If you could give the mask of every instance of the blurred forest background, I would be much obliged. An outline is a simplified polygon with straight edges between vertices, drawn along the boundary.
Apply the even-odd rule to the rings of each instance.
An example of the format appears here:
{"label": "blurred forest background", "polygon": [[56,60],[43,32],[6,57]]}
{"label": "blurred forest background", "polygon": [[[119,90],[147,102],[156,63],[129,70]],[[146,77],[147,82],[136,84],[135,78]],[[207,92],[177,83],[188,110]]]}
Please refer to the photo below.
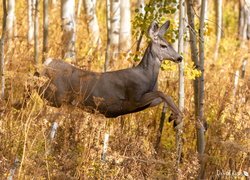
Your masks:
{"label": "blurred forest background", "polygon": [[[250,106],[249,99],[250,77],[249,72],[250,4],[249,0],[163,0],[109,0],[105,1],[85,0],[46,0],[42,1],[36,0],[19,1],[11,0],[2,0],[0,3],[1,43],[0,47],[1,69],[0,132],[0,179],[190,179],[231,179],[246,179],[250,169]],[[184,80],[180,85],[178,64],[167,61],[163,62],[158,81],[159,87],[164,93],[171,95],[176,102],[180,100],[179,91],[181,84],[185,87],[184,94],[185,96],[182,109],[184,114],[183,127],[177,131],[172,125],[165,120],[159,147],[155,148],[160,132],[159,128],[162,105],[144,111],[119,117],[115,119],[108,119],[98,114],[89,114],[77,108],[68,107],[54,108],[47,106],[32,88],[38,81],[32,74],[42,67],[42,62],[49,57],[65,60],[87,70],[102,72],[127,68],[136,65],[141,58],[148,42],[147,33],[148,26],[154,19],[161,24],[167,20],[172,22],[166,37],[185,59],[180,66],[184,68]],[[197,118],[195,103],[196,96],[193,82],[204,77],[204,95],[202,99],[202,116]],[[11,106],[21,99],[27,91],[32,95],[26,107],[18,110]],[[192,43],[199,48],[199,52],[191,53]],[[181,143],[182,154],[178,153],[177,143]],[[193,59],[199,55],[201,65]],[[196,147],[200,140],[202,144],[202,149]],[[107,145],[107,152],[103,152],[103,144]],[[183,46],[180,51],[180,42],[183,37]],[[190,17],[194,18],[194,24],[190,23]],[[181,32],[179,27],[181,18],[182,22]],[[203,68],[201,59],[204,59],[204,72]],[[203,44],[205,54],[201,52]],[[181,139],[176,138],[179,132]],[[167,111],[167,118],[171,112]]]}

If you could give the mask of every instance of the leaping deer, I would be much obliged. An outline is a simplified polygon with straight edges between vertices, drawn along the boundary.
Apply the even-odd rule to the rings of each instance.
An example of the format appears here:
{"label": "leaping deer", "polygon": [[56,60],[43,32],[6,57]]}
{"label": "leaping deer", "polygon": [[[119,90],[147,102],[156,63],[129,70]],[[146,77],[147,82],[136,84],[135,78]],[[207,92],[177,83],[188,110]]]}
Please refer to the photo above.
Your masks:
{"label": "leaping deer", "polygon": [[166,59],[177,63],[182,61],[182,58],[165,39],[164,35],[170,25],[170,21],[166,21],[159,29],[157,22],[152,22],[147,33],[151,39],[140,63],[135,67],[115,71],[100,73],[83,70],[65,62],[60,60],[48,59],[44,62],[45,67],[43,71],[42,75],[50,79],[40,88],[39,92],[48,101],[51,106],[59,107],[63,104],[67,104],[74,105],[81,108],[86,108],[93,111],[97,110],[106,117],[113,118],[122,115],[141,111],[147,108],[155,106],[163,102],[167,104],[173,113],[170,118],[171,120],[175,120],[176,125],[180,123],[182,118],[182,114],[170,96],[164,95],[165,94],[157,89],[157,81],[160,68],[162,61]]}

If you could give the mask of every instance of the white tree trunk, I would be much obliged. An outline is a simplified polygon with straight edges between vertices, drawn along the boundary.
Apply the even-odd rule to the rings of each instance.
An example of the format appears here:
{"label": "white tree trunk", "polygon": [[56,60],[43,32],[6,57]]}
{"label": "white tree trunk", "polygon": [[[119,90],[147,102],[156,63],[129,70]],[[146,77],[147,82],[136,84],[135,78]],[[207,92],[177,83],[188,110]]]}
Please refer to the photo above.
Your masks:
{"label": "white tree trunk", "polygon": [[[204,0],[202,0],[202,4],[200,18],[200,43],[199,45],[200,53],[198,53],[197,45],[197,37],[195,29],[195,25],[194,18],[195,14],[193,6],[194,6],[193,1],[191,0],[186,0],[187,8],[188,22],[189,28],[190,44],[192,60],[197,69],[201,66],[201,70],[203,74],[204,72],[204,64],[202,64],[204,59],[204,32],[205,4]],[[204,167],[203,158],[205,146],[205,144],[204,127],[202,122],[203,114],[201,114],[203,110],[203,99],[199,99],[205,94],[201,95],[205,91],[201,92],[201,88],[203,82],[204,86],[204,80],[202,83],[201,84],[197,77],[194,81],[194,93],[195,111],[196,121],[197,143],[197,150],[199,154],[200,166],[199,173],[199,177],[196,179],[202,179]],[[200,63],[199,61],[198,54],[200,55]]]}
{"label": "white tree trunk", "polygon": [[216,14],[216,39],[215,50],[214,59],[216,60],[218,59],[219,49],[221,37],[222,31],[222,0],[215,0]]}
{"label": "white tree trunk", "polygon": [[34,15],[33,13],[35,2],[34,0],[28,0],[28,9],[27,7],[28,11],[28,42],[29,44],[33,44],[34,36]]}
{"label": "white tree trunk", "polygon": [[111,27],[110,17],[111,13],[110,15],[110,0],[106,0],[106,20],[107,36],[107,43],[105,55],[104,71],[105,72],[109,69],[110,63],[110,25]]}
{"label": "white tree trunk", "polygon": [[239,3],[239,25],[238,34],[239,38],[241,41],[241,47],[245,47],[246,43],[246,40],[250,38],[250,0],[240,0]]}
{"label": "white tree trunk", "polygon": [[76,37],[75,30],[76,32],[75,15],[75,1],[71,0],[62,0],[61,16],[62,20],[63,35],[62,40],[63,47],[62,48],[62,56],[65,58],[70,58],[74,63],[75,59],[75,43]]}
{"label": "white tree trunk", "polygon": [[[181,56],[183,54],[184,50],[184,25],[185,11],[185,7],[184,0],[179,0],[179,27],[178,48],[178,52]],[[185,94],[184,89],[184,58],[181,63],[179,65],[179,108],[183,113],[184,107]]]}
{"label": "white tree trunk", "polygon": [[38,18],[39,20],[38,15],[39,11],[38,10],[38,4],[39,6],[38,2],[39,4],[38,0],[35,0],[35,11],[34,20],[35,18],[34,27],[34,56],[35,64],[37,65],[39,62],[38,57],[39,59],[39,49],[38,45],[39,47],[38,39],[39,23]]}
{"label": "white tree trunk", "polygon": [[50,4],[51,4],[53,8],[56,7],[58,2],[56,1],[58,0],[50,0]]}
{"label": "white tree trunk", "polygon": [[139,14],[140,12],[143,16],[145,14],[145,10],[144,9],[145,5],[145,1],[143,0],[138,0],[137,5],[139,10]]}
{"label": "white tree trunk", "polygon": [[112,55],[112,59],[116,58],[118,56],[119,40],[120,22],[120,0],[112,0],[110,1],[111,5],[111,24],[110,39],[110,43]]}
{"label": "white tree trunk", "polygon": [[15,0],[9,0],[8,3],[8,10],[6,22],[6,29],[7,37],[11,39],[13,38],[14,31],[13,28],[14,30],[15,14]]}
{"label": "white tree trunk", "polygon": [[237,90],[239,81],[239,70],[236,70],[234,79],[234,83],[233,96],[236,97]]}
{"label": "white tree trunk", "polygon": [[0,97],[3,101],[5,97],[5,67],[4,50],[5,43],[6,29],[6,25],[7,11],[6,0],[3,0],[3,6],[2,4],[3,8],[2,6],[3,13],[2,26],[2,33],[0,41],[0,70],[1,86],[1,93]]}
{"label": "white tree trunk", "polygon": [[204,39],[205,19],[205,13],[207,4],[207,0],[202,0],[201,8],[200,13],[199,35],[200,36],[199,47],[199,54],[200,66],[201,76],[199,79],[199,118],[197,123],[200,123],[199,131],[197,133],[197,140],[198,152],[200,156],[200,168],[199,172],[198,179],[204,179],[205,163],[204,159],[205,143],[206,145],[205,138],[205,131],[204,122],[205,124],[204,117],[204,98],[205,94],[204,89],[204,71],[205,51],[204,47],[205,48],[204,44],[205,38]]}
{"label": "white tree trunk", "polygon": [[[186,0],[187,10],[188,21],[189,35],[190,48],[191,52],[191,58],[194,63],[194,67],[195,66],[197,70],[199,66],[198,52],[197,45],[197,35],[195,29],[195,21],[194,16],[195,14],[194,9],[194,5],[192,0]],[[194,83],[194,98],[195,110],[195,114],[196,120],[198,117],[198,98],[199,94],[198,89],[198,80],[199,79],[195,78]]]}
{"label": "white tree trunk", "polygon": [[244,17],[243,31],[242,36],[243,41],[244,40],[247,40],[247,24],[248,12],[248,8],[245,3],[244,1],[243,13]]}
{"label": "white tree trunk", "polygon": [[131,23],[130,0],[121,0],[120,3],[120,23],[119,40],[119,53],[126,53],[130,50],[131,46]]}
{"label": "white tree trunk", "polygon": [[78,2],[77,9],[77,18],[80,16],[82,4],[83,0],[79,0]]}
{"label": "white tree trunk", "polygon": [[[180,16],[180,8],[179,6],[179,10],[177,7],[175,14],[174,12],[174,23],[176,23],[177,25],[178,21],[180,26],[180,24],[179,20]],[[177,51],[178,50],[178,46],[179,42],[178,44],[178,38],[177,40],[176,38],[174,43],[172,43],[173,48]],[[178,1],[176,3],[180,6],[180,0],[176,0]]]}
{"label": "white tree trunk", "polygon": [[[184,27],[185,9],[185,5],[184,0],[179,0],[179,30],[178,35],[179,33],[178,40],[178,52],[181,56],[183,54],[184,50]],[[184,110],[185,93],[184,88],[184,58],[181,63],[179,65],[179,108],[182,113]],[[181,135],[182,131],[182,127],[180,125],[180,127],[176,129],[176,148],[177,152],[176,171],[176,179],[178,179],[179,171],[178,171],[181,158],[182,148],[182,139]]]}
{"label": "white tree trunk", "polygon": [[102,161],[106,161],[106,156],[108,148],[109,134],[110,133],[105,133],[103,145],[103,149],[102,153],[101,158]]}
{"label": "white tree trunk", "polygon": [[86,15],[86,20],[87,22],[89,35],[93,46],[97,46],[101,42],[100,39],[100,33],[99,29],[98,20],[96,14],[96,0],[84,0],[84,4]]}

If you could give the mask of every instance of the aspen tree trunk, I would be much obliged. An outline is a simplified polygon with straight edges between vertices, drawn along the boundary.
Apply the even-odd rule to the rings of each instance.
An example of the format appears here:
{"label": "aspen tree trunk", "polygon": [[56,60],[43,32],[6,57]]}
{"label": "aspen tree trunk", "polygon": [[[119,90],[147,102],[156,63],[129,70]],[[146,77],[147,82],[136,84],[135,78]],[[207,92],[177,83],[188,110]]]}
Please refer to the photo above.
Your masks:
{"label": "aspen tree trunk", "polygon": [[[137,39],[136,51],[137,53],[140,49],[140,47],[142,40],[143,37],[145,32],[142,30],[141,30],[138,40]],[[144,16],[143,20],[145,21],[146,20],[148,15],[148,11],[147,10],[144,14]],[[150,6],[155,2],[153,0],[149,0],[148,5],[148,7],[152,7]]]}
{"label": "aspen tree trunk", "polygon": [[38,36],[38,32],[39,26],[38,28],[39,23],[38,18],[38,7],[39,3],[38,0],[35,0],[35,13],[34,20],[35,18],[34,27],[34,60],[36,65],[39,63],[39,59],[38,61],[39,56],[38,52],[39,50]]}
{"label": "aspen tree trunk", "polygon": [[[198,53],[196,35],[195,25],[194,18],[194,9],[192,8],[193,6],[193,0],[186,0],[187,8],[188,23],[190,42],[191,54],[191,58],[194,63],[195,66],[198,70],[199,64]],[[198,114],[198,80],[197,77],[194,81],[194,96],[195,112],[195,116],[197,120]]]}
{"label": "aspen tree trunk", "polygon": [[[203,158],[205,147],[205,139],[204,135],[205,131],[203,124],[203,119],[204,119],[203,115],[204,95],[204,23],[205,15],[206,1],[202,0],[201,10],[200,17],[200,34],[199,40],[200,38],[199,50],[200,50],[198,59],[198,52],[196,38],[197,40],[195,28],[194,17],[193,0],[186,0],[187,6],[187,11],[189,26],[190,43],[192,59],[195,65],[195,67],[201,70],[202,74],[201,78],[196,78],[194,81],[194,97],[196,122],[197,140],[197,150],[199,154],[200,166],[199,172],[198,179],[202,178],[204,174],[204,167]],[[200,57],[200,61],[199,63],[199,59]]]}
{"label": "aspen tree trunk", "polygon": [[[139,12],[140,13],[144,15],[144,20],[145,20],[147,16],[147,12],[146,14],[144,7],[145,9],[145,4],[144,0],[138,0]],[[140,33],[139,39],[138,37],[136,48],[136,52],[138,52],[140,50],[140,46],[142,42],[142,40],[144,33],[142,30]],[[150,6],[151,1],[152,0],[150,0],[149,4]]]}
{"label": "aspen tree trunk", "polygon": [[236,97],[238,85],[239,79],[239,70],[236,70],[234,78],[234,85],[233,92],[233,96]]}
{"label": "aspen tree trunk", "polygon": [[119,39],[120,23],[120,0],[110,0],[111,6],[111,11],[110,20],[111,24],[110,33],[110,48],[112,53],[111,56],[111,64],[113,63],[113,59],[117,58],[118,54],[119,43]]}
{"label": "aspen tree trunk", "polygon": [[[179,33],[178,40],[178,52],[181,56],[183,54],[184,50],[184,27],[185,9],[185,5],[184,0],[179,0],[179,30],[178,35]],[[182,113],[184,110],[185,91],[184,90],[184,58],[181,63],[179,65],[179,108]],[[176,171],[176,179],[178,179],[178,172],[181,155],[182,149],[182,138],[181,136],[182,132],[182,128],[181,126],[176,128],[176,144],[177,152]]]}
{"label": "aspen tree trunk", "polygon": [[244,0],[239,0],[239,12],[238,27],[238,38],[241,40],[243,36],[243,32],[244,20],[244,13],[243,9],[244,5]]}
{"label": "aspen tree trunk", "polygon": [[204,118],[204,72],[204,66],[205,56],[204,43],[205,39],[204,38],[205,18],[205,12],[206,8],[207,0],[202,0],[200,15],[199,35],[200,36],[199,47],[199,54],[200,66],[201,76],[199,79],[199,118],[197,124],[198,122],[199,129],[197,135],[197,144],[199,149],[198,150],[200,157],[200,165],[201,163],[199,174],[199,179],[204,179],[205,171],[204,153],[205,149],[205,137]]}
{"label": "aspen tree trunk", "polygon": [[145,1],[143,0],[138,0],[137,2],[138,10],[139,8],[139,13],[143,14],[144,16],[145,12],[145,9],[144,11],[145,5]]}
{"label": "aspen tree trunk", "polygon": [[7,10],[6,0],[2,0],[3,8],[2,6],[3,10],[3,14],[2,29],[2,34],[0,42],[0,69],[1,85],[1,99],[4,100],[5,96],[5,69],[4,50],[5,41],[6,31],[6,26]]}
{"label": "aspen tree trunk", "polygon": [[250,38],[250,0],[245,0],[246,12],[245,16],[246,20],[245,19],[246,25],[246,37],[248,41]]}
{"label": "aspen tree trunk", "polygon": [[106,0],[106,19],[107,35],[107,45],[105,54],[105,58],[104,71],[105,72],[109,69],[110,63],[110,29],[111,24],[110,19],[111,21],[110,14],[110,0]]}
{"label": "aspen tree trunk", "polygon": [[[179,0],[179,29],[178,46],[178,53],[182,55],[184,51],[184,27],[185,9],[185,4],[184,0]],[[184,58],[180,64],[179,62],[179,108],[183,113],[184,107],[185,94],[184,89]]]}
{"label": "aspen tree trunk", "polygon": [[49,21],[48,6],[48,0],[43,0],[43,61],[47,58],[48,48],[48,29]]}
{"label": "aspen tree trunk", "polygon": [[33,13],[35,2],[35,0],[28,0],[28,9],[27,7],[28,11],[28,34],[27,39],[28,37],[28,42],[29,44],[33,44],[34,36],[34,18]]}
{"label": "aspen tree trunk", "polygon": [[239,0],[239,15],[238,36],[239,40],[241,40],[241,45],[243,48],[246,44],[246,40],[249,39],[250,39],[250,0]]}
{"label": "aspen tree trunk", "polygon": [[[16,35],[16,31],[14,27],[15,25],[15,0],[8,0],[7,16],[6,19],[6,36],[8,47],[7,45],[8,50],[6,51],[13,51],[9,54],[13,54],[14,49],[12,48],[13,36]],[[9,64],[9,70],[11,70],[12,64],[12,59],[11,57],[7,57],[6,59],[5,57],[5,64]],[[12,81],[10,81],[10,89],[9,87],[10,93],[10,100],[11,102],[13,98],[12,94],[13,90]]]}
{"label": "aspen tree trunk", "polygon": [[121,14],[120,20],[120,24],[119,41],[119,53],[127,53],[127,51],[129,51],[131,47],[131,19],[130,4],[130,0],[120,0],[120,16]]}
{"label": "aspen tree trunk", "polygon": [[53,8],[55,8],[56,7],[58,3],[57,0],[50,0],[50,2]]}
{"label": "aspen tree trunk", "polygon": [[79,0],[78,2],[77,9],[77,18],[80,16],[82,4],[83,0]]}
{"label": "aspen tree trunk", "polygon": [[75,32],[76,28],[75,19],[75,1],[71,0],[62,0],[61,16],[62,20],[62,26],[63,30],[62,43],[63,45],[62,50],[62,54],[63,58],[70,58],[74,63],[75,61],[75,44],[76,36]]}
{"label": "aspen tree trunk", "polygon": [[243,63],[242,61],[241,72],[241,78],[244,79],[246,71],[247,64],[248,62],[248,58],[244,58]]}
{"label": "aspen tree trunk", "polygon": [[100,38],[100,32],[99,28],[98,21],[96,14],[96,0],[84,0],[84,4],[86,15],[86,20],[87,22],[89,35],[93,46],[95,47],[99,45],[101,41]]}
{"label": "aspen tree trunk", "polygon": [[[179,23],[180,26],[179,18],[180,18],[179,14],[180,16],[180,6],[179,9],[176,10],[174,14],[174,23],[177,23],[175,24]],[[172,44],[173,48],[177,51],[178,51],[178,43],[179,45],[178,40],[180,38],[176,39],[175,40]],[[177,3],[179,7],[180,5],[180,0],[176,0],[176,5]]]}
{"label": "aspen tree trunk", "polygon": [[221,37],[222,31],[222,0],[215,0],[216,16],[216,39],[215,50],[214,59],[216,60],[218,59],[219,49]]}
{"label": "aspen tree trunk", "polygon": [[8,3],[8,11],[6,21],[6,33],[8,34],[6,34],[9,39],[12,40],[14,34],[14,30],[15,14],[15,0],[9,0]]}

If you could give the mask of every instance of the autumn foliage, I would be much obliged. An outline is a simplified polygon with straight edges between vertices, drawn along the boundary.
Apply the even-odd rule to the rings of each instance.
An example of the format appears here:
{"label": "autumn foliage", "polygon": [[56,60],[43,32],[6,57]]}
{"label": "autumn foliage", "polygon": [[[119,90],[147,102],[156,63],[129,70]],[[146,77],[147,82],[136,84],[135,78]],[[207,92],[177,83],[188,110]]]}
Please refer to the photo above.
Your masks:
{"label": "autumn foliage", "polygon": [[[46,105],[33,88],[38,81],[33,75],[35,71],[40,69],[41,65],[34,66],[34,46],[27,43],[27,1],[16,1],[16,35],[11,39],[7,39],[5,44],[6,98],[0,102],[0,179],[5,179],[15,170],[14,179],[153,179],[172,179],[175,175],[176,148],[175,141],[175,132],[171,123],[165,122],[160,146],[157,152],[154,147],[158,130],[159,122],[162,106],[155,107],[144,111],[119,117],[115,119],[108,119],[98,114],[90,114],[77,108],[65,106],[58,109]],[[242,175],[243,171],[250,173],[250,98],[250,76],[249,59],[243,78],[241,69],[243,60],[249,58],[249,51],[237,38],[238,9],[234,1],[224,1],[223,30],[223,35],[219,50],[218,60],[214,60],[215,33],[213,4],[209,8],[208,21],[206,21],[205,38],[205,116],[208,127],[206,132],[205,167],[205,178],[210,179],[215,179],[229,171]],[[183,136],[183,147],[182,158],[178,174],[179,179],[195,179],[199,164],[196,149],[196,139],[193,91],[193,79],[201,74],[194,67],[192,62],[188,42],[184,51],[185,66],[185,102]],[[84,69],[96,71],[102,71],[105,58],[106,27],[105,10],[105,1],[97,1],[97,15],[101,33],[102,46],[95,48],[90,45],[84,11],[76,20],[76,64]],[[60,13],[60,6],[50,8],[48,50],[47,57],[62,58],[62,35]],[[158,82],[161,90],[165,93],[172,96],[177,103],[178,99],[178,65],[167,61],[162,66]],[[132,40],[132,51],[128,57],[122,53],[115,61],[112,70],[130,67],[136,64],[133,57],[140,58],[147,44],[146,36],[139,52],[135,52],[135,45],[138,35],[135,31]],[[42,62],[42,2],[39,1],[39,61]],[[25,93],[30,93],[31,97],[26,107],[18,110],[12,107],[13,104],[23,98]],[[110,134],[106,161],[101,161],[105,132]],[[174,41],[178,24],[174,19],[174,14],[168,13],[171,24],[172,34],[168,34]],[[58,128],[54,140],[50,138],[53,122],[58,122]],[[132,18],[137,18],[136,2],[132,0],[131,5]],[[239,83],[235,88],[235,72],[239,70]],[[141,19],[133,19],[133,23],[138,25]],[[3,13],[1,8],[0,13],[0,22],[2,22]],[[227,179],[226,175],[221,179]],[[168,117],[170,112],[166,112]]]}

